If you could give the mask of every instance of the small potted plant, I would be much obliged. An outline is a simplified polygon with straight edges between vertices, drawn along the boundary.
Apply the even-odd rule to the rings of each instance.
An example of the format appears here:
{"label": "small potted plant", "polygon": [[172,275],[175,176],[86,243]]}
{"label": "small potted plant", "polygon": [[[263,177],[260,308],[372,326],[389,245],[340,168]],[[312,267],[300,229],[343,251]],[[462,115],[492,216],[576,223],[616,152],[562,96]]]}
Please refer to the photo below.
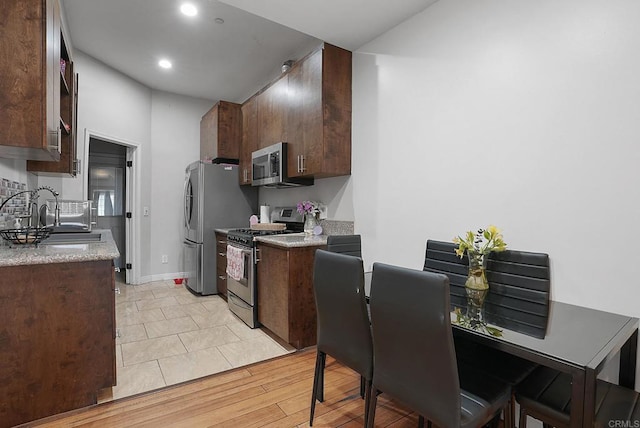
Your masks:
{"label": "small potted plant", "polygon": [[462,259],[466,251],[469,262],[469,273],[465,285],[468,301],[467,314],[473,318],[482,318],[482,308],[489,286],[486,276],[486,266],[488,253],[504,251],[507,247],[500,230],[495,226],[491,225],[485,229],[479,229],[475,234],[471,231],[467,231],[464,237],[457,236],[452,241],[459,245],[455,251],[458,256]]}
{"label": "small potted plant", "polygon": [[319,207],[320,203],[313,201],[302,201],[297,204],[297,209],[298,213],[303,214],[305,218],[304,225],[304,232],[308,235],[312,235],[314,229],[317,224],[317,215],[320,211]]}

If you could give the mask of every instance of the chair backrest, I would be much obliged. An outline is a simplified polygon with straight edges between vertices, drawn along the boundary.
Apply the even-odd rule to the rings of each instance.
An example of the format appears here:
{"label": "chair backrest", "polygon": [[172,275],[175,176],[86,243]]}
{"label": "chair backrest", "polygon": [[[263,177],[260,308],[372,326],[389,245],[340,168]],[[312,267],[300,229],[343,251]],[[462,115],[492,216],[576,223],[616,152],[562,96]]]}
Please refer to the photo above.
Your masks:
{"label": "chair backrest", "polygon": [[374,349],[375,368],[373,378],[375,388],[388,393],[439,426],[459,426],[461,420],[459,379],[449,312],[450,303],[448,278],[444,275],[377,263],[373,267],[370,302]]}
{"label": "chair backrest", "polygon": [[313,281],[317,315],[317,350],[327,353],[359,373],[367,379],[371,379],[373,369],[371,328],[365,298],[363,263],[360,258],[321,250],[317,250],[315,254]]}
{"label": "chair backrest", "polygon": [[345,254],[357,257],[362,257],[361,252],[361,235],[329,235],[327,238],[327,251]]}
{"label": "chair backrest", "polygon": [[[487,277],[490,287],[485,303],[485,319],[491,323],[536,337],[544,337],[549,317],[550,283],[550,273],[549,258],[548,254],[509,250],[490,254],[487,265]],[[466,296],[464,286],[468,273],[468,259],[466,255],[461,259],[455,253],[456,243],[428,240],[425,258],[424,270],[444,274],[449,276],[452,307],[466,307]]]}

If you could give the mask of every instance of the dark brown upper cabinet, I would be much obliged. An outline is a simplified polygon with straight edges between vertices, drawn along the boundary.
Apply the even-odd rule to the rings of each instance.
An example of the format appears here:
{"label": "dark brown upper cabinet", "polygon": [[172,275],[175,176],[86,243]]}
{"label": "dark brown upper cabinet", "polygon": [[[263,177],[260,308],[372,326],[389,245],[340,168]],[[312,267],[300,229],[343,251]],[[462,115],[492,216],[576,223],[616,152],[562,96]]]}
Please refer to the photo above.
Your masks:
{"label": "dark brown upper cabinet", "polygon": [[27,171],[42,175],[54,175],[67,174],[74,177],[78,174],[77,147],[77,110],[78,76],[74,71],[74,64],[68,48],[65,42],[64,36],[61,32],[60,43],[60,70],[59,79],[60,83],[59,102],[60,154],[59,161],[39,161],[31,160],[27,161]]}
{"label": "dark brown upper cabinet", "polygon": [[298,176],[310,176],[321,178],[351,174],[351,165],[352,57],[351,52],[325,43],[321,48],[315,51],[293,66],[288,75],[288,89],[289,99],[287,140],[289,148],[288,159],[288,175],[293,177]]}
{"label": "dark brown upper cabinet", "polygon": [[241,105],[224,101],[218,101],[202,118],[200,124],[200,160],[209,161],[216,158],[239,159],[242,136],[242,118]]}
{"label": "dark brown upper cabinet", "polygon": [[242,106],[242,142],[239,163],[240,185],[250,185],[252,181],[252,152],[259,149],[258,132],[258,119],[257,110],[258,104],[257,97],[255,96],[245,102]]}
{"label": "dark brown upper cabinet", "polygon": [[257,97],[258,107],[257,106],[259,148],[263,148],[282,141],[287,141],[287,131],[288,105],[289,101],[288,94],[288,80],[286,75],[274,82],[260,93]]}
{"label": "dark brown upper cabinet", "polygon": [[241,165],[241,184],[250,184],[251,152],[282,141],[288,143],[288,175],[292,177],[308,177],[323,178],[351,174],[351,122],[352,100],[352,54],[348,51],[326,43],[293,65],[291,69],[250,98],[243,106],[243,153],[248,172],[244,173]]}
{"label": "dark brown upper cabinet", "polygon": [[61,142],[60,115],[61,68],[60,63],[61,41],[60,13],[58,0],[3,0],[0,21],[2,32],[0,39],[0,103],[0,157],[21,159],[52,160],[56,161],[60,160]]}

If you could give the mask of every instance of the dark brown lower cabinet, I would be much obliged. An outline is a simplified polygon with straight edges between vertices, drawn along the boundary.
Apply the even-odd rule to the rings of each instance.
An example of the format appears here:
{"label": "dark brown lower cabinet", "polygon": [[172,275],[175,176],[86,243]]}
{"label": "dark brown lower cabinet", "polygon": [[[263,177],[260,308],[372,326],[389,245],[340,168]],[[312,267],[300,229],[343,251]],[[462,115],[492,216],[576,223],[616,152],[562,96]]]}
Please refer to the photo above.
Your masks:
{"label": "dark brown lower cabinet", "polygon": [[114,269],[112,260],[0,267],[0,398],[0,427],[7,427],[97,403],[98,390],[115,385],[115,320]]}
{"label": "dark brown lower cabinet", "polygon": [[261,243],[258,247],[257,281],[258,293],[258,319],[261,324],[295,348],[299,349],[316,344],[316,312],[313,288],[313,268],[315,252],[319,247],[308,247],[286,248],[271,246]]}
{"label": "dark brown lower cabinet", "polygon": [[216,242],[216,280],[218,295],[227,301],[227,275],[226,270],[227,260],[226,256],[227,246],[227,235],[220,232],[215,232]]}

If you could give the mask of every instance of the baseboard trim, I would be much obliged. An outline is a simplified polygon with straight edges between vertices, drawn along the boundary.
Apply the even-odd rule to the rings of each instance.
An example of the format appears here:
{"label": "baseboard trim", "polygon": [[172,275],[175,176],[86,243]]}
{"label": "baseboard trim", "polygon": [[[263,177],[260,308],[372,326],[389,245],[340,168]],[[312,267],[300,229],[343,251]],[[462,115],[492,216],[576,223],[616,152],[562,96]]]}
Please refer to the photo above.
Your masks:
{"label": "baseboard trim", "polygon": [[188,274],[185,272],[176,272],[172,273],[168,273],[149,275],[140,277],[136,283],[137,285],[155,281],[172,280],[178,278],[185,278]]}

